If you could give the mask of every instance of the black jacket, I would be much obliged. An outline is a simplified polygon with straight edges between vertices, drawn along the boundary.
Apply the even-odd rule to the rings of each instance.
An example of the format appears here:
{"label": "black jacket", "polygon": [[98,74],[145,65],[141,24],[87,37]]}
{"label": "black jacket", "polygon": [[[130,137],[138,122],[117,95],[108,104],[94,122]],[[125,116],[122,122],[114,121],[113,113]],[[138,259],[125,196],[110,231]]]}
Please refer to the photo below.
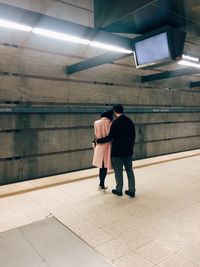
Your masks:
{"label": "black jacket", "polygon": [[105,143],[111,141],[112,141],[112,145],[111,156],[114,157],[127,157],[132,155],[133,153],[133,148],[135,140],[135,128],[134,124],[131,119],[124,115],[122,115],[116,119],[111,125],[110,131],[108,136],[104,138],[98,139],[97,138],[97,142],[98,144]]}

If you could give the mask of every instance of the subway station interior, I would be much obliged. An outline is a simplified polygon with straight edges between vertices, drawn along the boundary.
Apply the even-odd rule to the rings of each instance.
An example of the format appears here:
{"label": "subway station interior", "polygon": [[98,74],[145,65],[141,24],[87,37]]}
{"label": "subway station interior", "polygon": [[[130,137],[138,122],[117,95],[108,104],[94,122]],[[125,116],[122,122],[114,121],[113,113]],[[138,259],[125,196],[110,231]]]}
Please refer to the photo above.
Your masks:
{"label": "subway station interior", "polygon": [[[0,0],[0,267],[196,267],[200,267],[200,0]],[[133,198],[124,191],[130,188],[125,166],[123,173],[123,190],[120,196],[112,192],[117,183],[116,170],[110,169],[105,177],[106,189],[99,187],[99,168],[94,166],[93,161],[94,150],[102,143],[93,148],[92,143],[95,137],[94,122],[100,119],[102,113],[113,108],[117,103],[124,106],[124,114],[132,120],[135,126],[135,139],[132,165],[135,176],[136,190]],[[111,123],[111,128],[118,119],[118,117]]]}

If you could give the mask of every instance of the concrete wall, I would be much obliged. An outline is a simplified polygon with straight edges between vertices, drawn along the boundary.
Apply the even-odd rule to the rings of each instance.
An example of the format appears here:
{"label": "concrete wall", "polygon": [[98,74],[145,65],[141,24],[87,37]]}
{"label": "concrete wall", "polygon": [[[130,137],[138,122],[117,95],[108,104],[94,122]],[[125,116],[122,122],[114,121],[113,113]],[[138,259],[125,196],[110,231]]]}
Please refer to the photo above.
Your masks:
{"label": "concrete wall", "polygon": [[[114,103],[121,103],[128,107],[137,107],[139,110],[128,114],[136,123],[137,136],[135,150],[135,158],[142,158],[192,149],[200,148],[200,113],[189,108],[200,108],[199,88],[194,90],[189,89],[189,80],[195,81],[199,76],[170,79],[140,84],[140,75],[151,73],[146,71],[139,71],[135,69],[132,57],[110,64],[98,67],[68,76],[64,73],[64,67],[87,58],[102,53],[100,49],[94,49],[37,36],[30,34],[10,30],[0,29],[0,110],[3,110],[0,114],[0,184],[3,184],[77,170],[91,167],[92,155],[91,141],[93,137],[93,121],[99,117],[98,113],[90,112],[77,114],[73,113],[54,113],[53,108],[75,106],[79,108],[110,106]],[[88,26],[93,26],[93,1],[86,0],[82,1],[74,0],[68,1],[50,0],[36,1],[24,0],[17,1],[11,0],[1,1],[0,2],[5,3],[39,12]],[[9,112],[14,108],[31,108],[50,107],[53,112],[43,113],[21,113]],[[170,107],[181,107],[181,112],[174,112]],[[186,50],[192,49],[195,44],[187,45]],[[186,106],[189,112],[183,111]],[[197,44],[194,48],[199,51]],[[143,107],[150,108],[144,111]]]}

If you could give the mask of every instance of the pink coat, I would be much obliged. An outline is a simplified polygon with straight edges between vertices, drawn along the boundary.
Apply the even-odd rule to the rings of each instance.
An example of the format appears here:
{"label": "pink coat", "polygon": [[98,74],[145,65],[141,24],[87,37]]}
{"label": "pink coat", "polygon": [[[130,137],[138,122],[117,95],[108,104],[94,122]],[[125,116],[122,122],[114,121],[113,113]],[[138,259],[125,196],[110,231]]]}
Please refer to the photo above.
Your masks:
{"label": "pink coat", "polygon": [[[104,161],[104,167],[108,169],[112,169],[111,160],[111,142],[103,144],[97,144],[94,150],[94,153],[92,165],[93,165],[99,168],[102,168],[102,164]],[[111,123],[112,122],[108,119],[104,117],[94,122],[94,131],[96,138],[101,138],[105,137],[109,134]]]}

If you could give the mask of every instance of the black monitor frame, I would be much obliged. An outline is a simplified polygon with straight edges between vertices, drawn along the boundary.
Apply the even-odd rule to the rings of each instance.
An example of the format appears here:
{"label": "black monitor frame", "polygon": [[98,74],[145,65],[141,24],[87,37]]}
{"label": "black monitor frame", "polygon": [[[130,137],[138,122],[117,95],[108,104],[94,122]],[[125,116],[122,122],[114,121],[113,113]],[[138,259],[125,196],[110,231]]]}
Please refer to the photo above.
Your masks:
{"label": "black monitor frame", "polygon": [[[159,66],[167,64],[172,62],[178,59],[182,56],[184,45],[184,44],[186,33],[170,26],[165,26],[163,27],[155,30],[138,37],[136,37],[133,41],[133,45],[135,64],[137,69],[141,68],[146,69],[150,69],[156,66]],[[136,43],[144,40],[158,35],[162,33],[166,33],[167,37],[167,41],[169,52],[169,57],[159,60],[157,60],[153,62],[142,64],[138,64],[137,57],[135,50],[136,50],[135,45]],[[180,47],[178,48],[180,49],[176,49],[176,46]]]}

